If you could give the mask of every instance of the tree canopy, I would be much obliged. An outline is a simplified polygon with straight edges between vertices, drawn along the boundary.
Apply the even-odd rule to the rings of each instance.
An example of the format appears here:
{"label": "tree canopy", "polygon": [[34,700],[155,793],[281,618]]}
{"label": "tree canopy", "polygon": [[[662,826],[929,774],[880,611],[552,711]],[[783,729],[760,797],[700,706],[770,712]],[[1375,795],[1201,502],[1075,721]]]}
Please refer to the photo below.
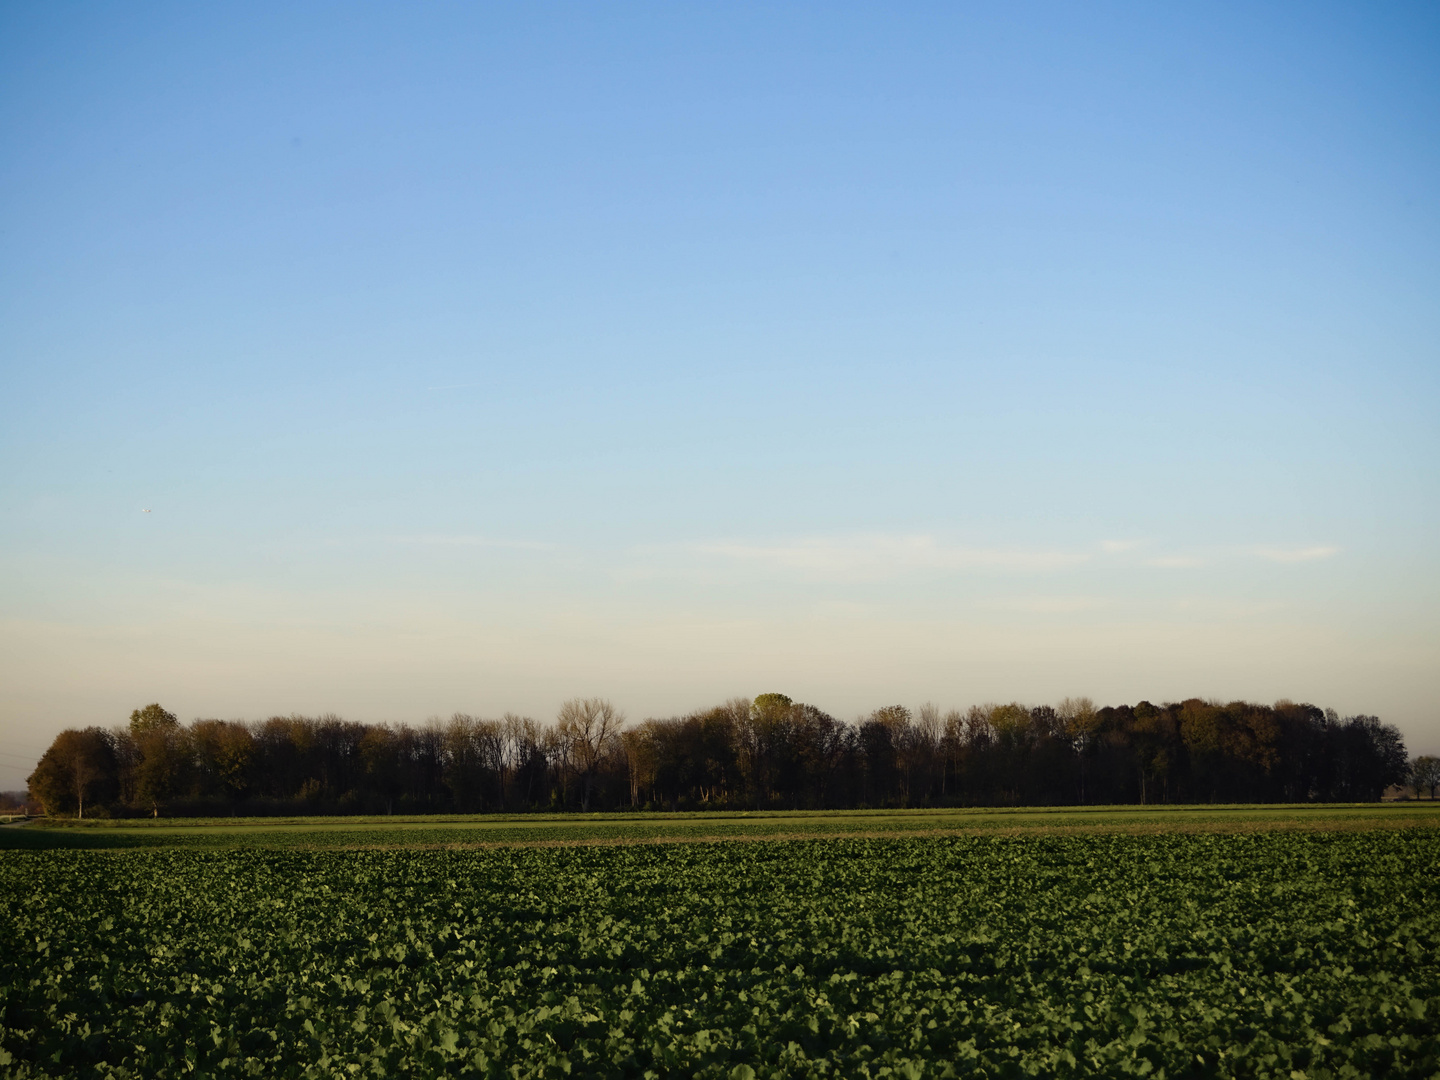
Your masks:
{"label": "tree canopy", "polygon": [[203,719],[185,725],[156,703],[134,711],[127,726],[64,731],[47,751],[29,780],[32,795],[52,814],[463,812],[536,809],[693,808],[813,808],[1175,802],[1366,801],[1413,776],[1417,787],[1440,785],[1433,757],[1410,763],[1399,731],[1368,714],[1343,717],[1309,704],[1187,701],[1097,707],[1087,698],[1066,698],[1056,705],[986,704],[964,710],[886,705],[848,722],[777,692],[733,700],[687,714],[626,725],[624,715],[604,698],[567,700],[552,724],[512,715],[491,719],[462,714],[420,725],[354,723],[335,716],[279,716],[258,722]]}
{"label": "tree canopy", "polygon": [[130,716],[129,729],[132,736],[141,737],[159,731],[173,730],[179,726],[178,718],[156,702],[139,709],[134,710]]}

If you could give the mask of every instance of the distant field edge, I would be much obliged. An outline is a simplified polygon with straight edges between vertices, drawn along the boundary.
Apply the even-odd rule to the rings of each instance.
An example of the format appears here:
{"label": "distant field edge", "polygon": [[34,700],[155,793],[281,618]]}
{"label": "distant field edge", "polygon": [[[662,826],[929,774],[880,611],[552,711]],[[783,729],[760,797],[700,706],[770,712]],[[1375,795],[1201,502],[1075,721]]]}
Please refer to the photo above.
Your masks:
{"label": "distant field edge", "polygon": [[29,819],[28,828],[163,829],[318,827],[351,828],[463,825],[530,826],[591,823],[653,825],[657,823],[717,821],[732,823],[807,820],[839,821],[889,819],[915,821],[938,818],[977,818],[1109,816],[1143,815],[1149,817],[1252,814],[1279,815],[1389,814],[1440,815],[1440,799],[1349,803],[1236,803],[1057,805],[989,807],[937,807],[860,809],[620,811],[594,812],[525,812],[454,814],[362,815],[311,815],[99,818],[39,817]]}
{"label": "distant field edge", "polygon": [[1266,804],[858,811],[789,811],[564,815],[491,815],[391,818],[142,819],[83,822],[42,820],[0,829],[0,849],[203,847],[263,847],[353,849],[409,848],[416,849],[700,843],[836,839],[1105,834],[1324,832],[1440,827],[1440,803]]}

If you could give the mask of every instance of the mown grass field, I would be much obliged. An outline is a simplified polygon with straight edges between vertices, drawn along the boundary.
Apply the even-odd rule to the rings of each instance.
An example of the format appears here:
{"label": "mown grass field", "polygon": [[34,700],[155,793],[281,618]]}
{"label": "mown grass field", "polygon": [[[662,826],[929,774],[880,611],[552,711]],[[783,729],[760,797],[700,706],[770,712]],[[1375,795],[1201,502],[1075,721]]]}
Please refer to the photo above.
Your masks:
{"label": "mown grass field", "polygon": [[[319,1076],[871,1076],[1428,1077],[1440,1074],[1440,911],[1433,896],[1440,814],[1426,804],[1397,806],[789,815],[510,820],[133,823],[4,831],[5,842],[87,844],[0,854],[0,1071],[10,1077]],[[693,842],[711,836],[755,843]]]}

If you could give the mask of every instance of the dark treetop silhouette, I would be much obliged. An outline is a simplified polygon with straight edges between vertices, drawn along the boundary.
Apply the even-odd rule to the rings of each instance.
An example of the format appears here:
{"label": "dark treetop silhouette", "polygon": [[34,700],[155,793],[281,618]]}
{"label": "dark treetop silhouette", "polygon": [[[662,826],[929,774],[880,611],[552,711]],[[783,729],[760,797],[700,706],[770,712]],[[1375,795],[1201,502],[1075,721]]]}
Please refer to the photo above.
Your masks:
{"label": "dark treetop silhouette", "polygon": [[684,716],[624,726],[624,716],[601,698],[565,702],[554,725],[508,714],[496,720],[459,714],[418,727],[293,716],[250,722],[199,719],[185,726],[157,704],[136,711],[125,728],[68,730],[58,736],[29,779],[31,794],[51,815],[462,812],[540,809],[851,808],[855,807],[1373,800],[1409,775],[1405,746],[1397,729],[1365,714],[1343,718],[1309,704],[1202,701],[1095,708],[1088,699],[1066,699],[1056,706],[984,705],[963,712],[891,705],[849,723],[781,694],[763,694],[752,702],[738,699]]}

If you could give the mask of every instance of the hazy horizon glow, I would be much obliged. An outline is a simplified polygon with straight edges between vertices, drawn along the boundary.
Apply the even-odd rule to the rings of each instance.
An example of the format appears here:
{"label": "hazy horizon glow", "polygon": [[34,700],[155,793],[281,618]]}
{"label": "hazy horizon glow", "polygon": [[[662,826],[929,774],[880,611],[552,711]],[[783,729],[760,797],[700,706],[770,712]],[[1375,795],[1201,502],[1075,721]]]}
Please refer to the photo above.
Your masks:
{"label": "hazy horizon glow", "polygon": [[847,718],[893,701],[941,703],[1293,698],[1397,722],[1414,752],[1440,751],[1440,15],[1433,6],[1106,7],[608,6],[8,6],[0,17],[0,788],[14,788],[61,727],[116,723],[152,700],[187,718],[334,712],[367,722],[514,711],[549,718],[567,696],[606,695],[635,719],[777,689]]}

